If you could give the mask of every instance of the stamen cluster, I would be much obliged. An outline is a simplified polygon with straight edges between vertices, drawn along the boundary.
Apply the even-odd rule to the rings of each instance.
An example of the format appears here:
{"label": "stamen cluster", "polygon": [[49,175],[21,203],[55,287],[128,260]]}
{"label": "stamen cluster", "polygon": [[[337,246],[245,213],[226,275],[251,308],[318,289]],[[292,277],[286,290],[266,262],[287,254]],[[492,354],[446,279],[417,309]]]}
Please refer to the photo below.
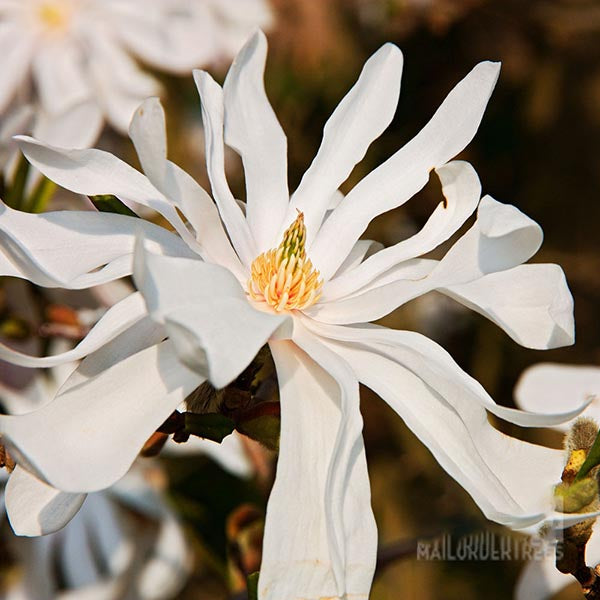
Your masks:
{"label": "stamen cluster", "polygon": [[319,299],[323,282],[319,277],[319,271],[314,268],[311,261],[306,256],[305,248],[306,236],[306,230],[303,213],[300,212],[293,224],[285,231],[282,242],[278,248],[272,249],[258,256],[251,265],[251,276],[247,285],[249,295],[256,301],[265,302],[279,312],[297,309],[301,310],[313,304]]}
{"label": "stamen cluster", "polygon": [[69,7],[58,2],[55,1],[42,3],[39,7],[38,12],[39,17],[44,26],[50,30],[57,30],[65,28],[69,19]]}

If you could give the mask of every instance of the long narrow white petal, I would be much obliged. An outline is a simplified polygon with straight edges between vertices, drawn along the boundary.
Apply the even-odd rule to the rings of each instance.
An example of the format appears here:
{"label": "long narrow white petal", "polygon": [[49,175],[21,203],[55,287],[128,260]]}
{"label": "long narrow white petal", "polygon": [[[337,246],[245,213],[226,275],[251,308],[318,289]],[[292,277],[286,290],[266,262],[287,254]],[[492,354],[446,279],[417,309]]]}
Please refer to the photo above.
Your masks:
{"label": "long narrow white petal", "polygon": [[144,443],[190,392],[203,382],[204,378],[189,370],[178,361],[171,342],[167,341],[142,351],[75,386],[69,386],[69,381],[55,400],[36,412],[16,417],[0,416],[0,429],[3,437],[10,445],[18,463],[37,474],[58,489],[75,493],[100,490],[111,485],[126,473]]}
{"label": "long narrow white petal", "polygon": [[187,229],[174,207],[148,180],[144,175],[110,153],[95,149],[71,150],[54,147],[25,136],[18,136],[20,148],[30,162],[52,181],[74,192],[92,196],[97,195],[113,194],[125,202],[134,202],[156,210],[170,222],[184,241],[193,249],[197,249],[198,245]]}
{"label": "long narrow white petal", "polygon": [[17,535],[30,536],[44,535],[57,531],[66,525],[79,510],[86,498],[86,494],[66,493],[54,488],[41,481],[18,465],[10,476],[6,489],[6,508],[8,517],[12,527]]}
{"label": "long narrow white petal", "polygon": [[294,342],[333,377],[340,389],[340,399],[339,406],[341,418],[327,474],[326,505],[330,536],[337,540],[338,548],[336,554],[343,559],[345,569],[344,576],[345,586],[343,592],[349,596],[364,594],[368,597],[375,566],[377,543],[377,531],[370,503],[370,487],[362,432],[363,424],[360,408],[357,382],[350,366],[321,344],[311,331],[307,331],[297,322],[294,331]]}
{"label": "long narrow white petal", "polygon": [[211,262],[215,262],[227,267],[240,278],[245,278],[241,265],[225,233],[216,205],[204,189],[190,176],[176,165],[167,160],[167,148],[165,115],[159,100],[155,98],[149,98],[136,111],[132,120],[129,132],[144,171],[150,182],[172,202],[177,206],[195,229],[202,257]]}
{"label": "long narrow white petal", "polygon": [[446,351],[432,340],[416,332],[395,330],[369,324],[361,327],[343,327],[323,324],[303,319],[304,323],[313,331],[325,337],[344,342],[359,344],[400,364],[407,369],[412,370],[434,388],[442,390],[447,400],[456,397],[463,401],[467,398],[499,417],[513,423],[526,427],[538,427],[551,426],[577,416],[587,407],[589,401],[582,400],[578,405],[564,406],[556,412],[542,411],[534,413],[498,405],[478,382],[463,371]]}
{"label": "long narrow white petal", "polygon": [[258,311],[252,307],[239,283],[231,273],[222,267],[193,259],[166,258],[147,252],[141,243],[136,256],[134,279],[145,299],[150,313],[157,321],[164,324],[179,357],[188,367],[207,377],[215,387],[220,388],[231,382],[252,360],[274,332],[289,321],[289,317]]}
{"label": "long narrow white petal", "polygon": [[464,373],[460,375],[457,365],[449,365],[447,360],[440,361],[439,352],[432,353],[433,341],[424,352],[413,350],[414,337],[406,332],[392,332],[396,341],[400,337],[410,337],[410,343],[401,346],[390,339],[384,344],[373,342],[361,334],[371,333],[370,329],[353,336],[355,343],[326,341],[327,345],[349,362],[360,381],[377,393],[392,407],[433,454],[443,468],[465,488],[488,518],[513,527],[522,527],[539,522],[551,512],[552,486],[559,481],[564,464],[563,451],[549,449],[523,442],[505,435],[493,428],[488,421],[485,409],[491,406],[482,399],[485,392],[477,390],[478,384]]}
{"label": "long narrow white petal", "polygon": [[[577,407],[591,398],[595,399],[582,415],[600,421],[600,409],[598,401],[600,397],[600,368],[596,366],[572,365],[548,363],[539,363],[529,368],[522,373],[514,392],[516,403],[525,410],[537,412],[555,412]],[[568,422],[554,426],[560,430],[567,431],[572,423]]]}
{"label": "long narrow white petal", "polygon": [[258,254],[254,240],[244,216],[231,192],[226,179],[224,165],[224,108],[223,91],[207,72],[200,71],[194,71],[194,78],[201,100],[203,122],[204,126],[207,168],[213,194],[223,221],[239,257],[245,265],[249,266]]}
{"label": "long narrow white petal", "polygon": [[149,315],[135,322],[132,326],[121,333],[82,360],[76,370],[71,373],[60,389],[61,394],[94,378],[106,370],[141,351],[156,345],[163,341],[167,336],[164,326],[154,321]]}
{"label": "long narrow white petal", "polygon": [[[403,63],[402,53],[395,45],[388,43],[381,47],[365,64],[357,82],[336,108],[324,127],[322,144],[313,162],[307,171],[293,196],[286,220],[291,221],[296,217],[296,209],[304,212],[309,244],[313,240],[320,226],[332,195],[348,177],[356,164],[362,160],[370,144],[383,133],[392,120],[398,103]],[[372,203],[376,198],[370,198],[367,202]]]}
{"label": "long narrow white petal", "polygon": [[486,195],[480,202],[475,224],[457,241],[437,264],[423,259],[401,263],[375,279],[353,296],[332,302],[320,302],[305,311],[309,316],[323,322],[336,323],[354,323],[367,322],[380,318],[408,301],[435,289],[466,283],[479,279],[488,274],[513,268],[530,258],[538,249],[542,240],[542,231],[538,224],[511,205],[503,204]]}
{"label": "long narrow white petal", "polygon": [[354,188],[321,228],[310,250],[313,262],[326,280],[335,272],[359,237],[374,217],[403,204],[426,184],[431,170],[441,166],[459,153],[472,139],[478,127],[499,73],[498,63],[483,62],[476,66],[450,93],[429,122],[420,133],[383,164],[373,171]]}
{"label": "long narrow white petal", "polygon": [[0,358],[14,364],[27,367],[50,367],[72,361],[76,361],[93,352],[128,329],[147,315],[145,303],[140,293],[133,293],[107,311],[84,339],[74,348],[60,354],[46,357],[34,357],[16,351],[0,343]]}
{"label": "long narrow white petal", "polygon": [[487,317],[507,332],[510,337],[523,346],[536,349],[547,349],[569,345],[574,342],[575,331],[573,309],[573,299],[567,285],[564,273],[558,265],[548,264],[526,264],[504,271],[489,274],[475,281],[438,290],[457,301]]}
{"label": "long narrow white petal", "polygon": [[132,119],[129,129],[129,135],[134,145],[143,171],[150,181],[159,191],[163,192],[164,181],[166,174],[167,144],[165,114],[159,99],[154,97],[146,99],[139,107]]}
{"label": "long narrow white petal", "polygon": [[0,275],[20,277],[46,287],[86,288],[131,274],[135,234],[142,231],[147,238],[149,247],[155,251],[180,256],[195,256],[176,235],[162,228],[142,220],[119,215],[89,211],[62,211],[39,214],[31,214],[13,210],[0,202]]}
{"label": "long narrow white petal", "polygon": [[289,199],[287,180],[287,140],[266,95],[263,80],[267,50],[267,41],[262,31],[257,31],[239,52],[228,73],[223,87],[225,108],[224,136],[226,144],[237,151],[242,157],[246,181],[246,217],[259,253],[277,246],[278,242],[276,238],[285,217]]}
{"label": "long narrow white petal", "polygon": [[269,499],[259,583],[259,597],[263,600],[341,598],[367,599],[369,593],[376,550],[376,531],[370,507],[370,494],[360,430],[361,423],[356,382],[350,372],[341,380],[336,377],[342,361],[328,357],[326,368],[335,370],[335,378],[289,341],[271,342],[280,384],[282,411],[280,450],[275,483]]}
{"label": "long narrow white petal", "polygon": [[27,279],[41,286],[77,289],[95,286],[131,274],[135,233],[141,231],[148,235],[149,244],[155,251],[182,256],[194,255],[179,238],[162,228],[140,220],[113,214],[100,214],[93,212],[63,211],[36,215],[15,211],[0,203],[0,274]]}
{"label": "long narrow white petal", "polygon": [[377,253],[352,270],[327,282],[323,291],[323,301],[334,300],[345,296],[361,288],[376,277],[400,263],[425,254],[444,242],[459,229],[476,208],[480,198],[481,186],[477,174],[470,164],[462,161],[453,161],[435,170],[442,182],[442,190],[445,200],[439,204],[423,228],[415,235]]}

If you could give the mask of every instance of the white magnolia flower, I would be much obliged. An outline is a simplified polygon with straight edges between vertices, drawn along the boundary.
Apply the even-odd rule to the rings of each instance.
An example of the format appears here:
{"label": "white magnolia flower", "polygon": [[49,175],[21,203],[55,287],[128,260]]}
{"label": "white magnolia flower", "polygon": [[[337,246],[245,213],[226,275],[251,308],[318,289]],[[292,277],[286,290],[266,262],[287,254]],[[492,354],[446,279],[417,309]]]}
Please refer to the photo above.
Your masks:
{"label": "white magnolia flower", "polygon": [[[600,410],[596,401],[600,396],[600,368],[593,366],[582,366],[545,363],[541,363],[528,368],[521,376],[515,390],[515,397],[517,404],[527,410],[533,410],[537,412],[551,412],[568,409],[592,398],[592,402],[581,415],[593,419],[600,424]],[[564,587],[574,582],[573,576],[563,574],[556,569],[553,556],[548,556],[544,560],[530,561],[521,574],[515,592],[515,600],[547,600]],[[600,538],[597,527],[586,547],[587,563],[594,566],[600,562]],[[573,423],[569,422],[554,426],[557,430],[566,432]]]}
{"label": "white magnolia flower", "polygon": [[59,114],[65,117],[63,125],[75,133],[84,129],[91,138],[90,145],[95,140],[105,119],[122,132],[126,131],[133,113],[144,98],[159,93],[159,83],[139,67],[135,58],[156,69],[172,73],[186,74],[194,68],[234,54],[256,26],[268,26],[272,16],[265,0],[0,0],[0,65],[4,82],[0,89],[0,115],[18,95],[20,104],[33,82],[41,110],[54,120]]}
{"label": "white magnolia flower", "polygon": [[[468,163],[450,160],[472,140],[498,76],[498,64],[481,62],[456,86],[421,132],[343,197],[337,190],[393,118],[399,94],[403,58],[397,47],[387,43],[368,60],[358,80],[328,120],[319,152],[290,199],[287,182],[286,138],[267,100],[262,80],[266,57],[266,39],[259,32],[241,49],[222,88],[205,72],[194,73],[202,101],[208,171],[215,201],[185,173],[166,159],[165,123],[161,105],[151,98],[136,113],[130,130],[145,176],[104,151],[68,151],[23,138],[20,145],[31,162],[51,179],[71,190],[86,194],[114,194],[124,201],[154,208],[172,223],[175,234],[139,219],[112,214],[64,212],[28,215],[2,207],[0,273],[34,280],[38,285],[83,288],[132,274],[139,290],[114,306],[71,354],[35,359],[0,347],[0,357],[25,366],[46,366],[88,355],[49,407],[23,417],[2,417],[0,427],[21,465],[75,498],[81,493],[107,487],[126,472],[145,440],[193,389],[207,378],[217,387],[228,385],[268,341],[276,365],[281,397],[281,437],[276,479],[268,505],[259,591],[260,600],[368,598],[375,563],[377,534],[372,512],[359,406],[359,381],[386,399],[453,477],[463,485],[489,518],[511,524],[533,522],[550,504],[550,488],[529,493],[532,472],[554,482],[562,467],[554,454],[503,435],[488,424],[487,411],[521,425],[554,424],[577,413],[539,416],[500,406],[435,343],[415,332],[392,330],[368,324],[414,298],[433,290],[449,296],[498,323],[517,343],[537,349],[558,346],[573,342],[572,299],[559,266],[546,264],[524,265],[543,241],[540,227],[516,208],[480,195],[479,177]],[[441,180],[444,197],[420,232],[388,249],[359,238],[373,218],[406,202],[425,185],[433,169]],[[223,160],[225,143],[241,154],[246,174],[246,204],[242,207],[232,194],[225,179]],[[477,220],[440,260],[418,258],[450,238],[476,210]]]}

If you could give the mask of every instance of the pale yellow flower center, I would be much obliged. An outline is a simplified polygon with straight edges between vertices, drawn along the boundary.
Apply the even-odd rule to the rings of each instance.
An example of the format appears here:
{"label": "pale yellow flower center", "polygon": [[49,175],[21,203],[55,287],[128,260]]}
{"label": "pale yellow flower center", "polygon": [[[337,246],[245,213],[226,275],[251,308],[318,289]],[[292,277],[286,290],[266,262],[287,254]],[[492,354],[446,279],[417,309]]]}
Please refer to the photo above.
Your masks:
{"label": "pale yellow flower center", "polygon": [[64,2],[56,1],[48,1],[41,4],[38,9],[38,16],[44,26],[51,30],[58,30],[65,29],[70,19],[70,11],[68,6]]}
{"label": "pale yellow flower center", "polygon": [[313,266],[305,251],[306,233],[303,213],[299,212],[298,217],[284,233],[283,240],[279,246],[260,255],[254,260],[251,266],[251,277],[248,282],[247,287],[249,295],[256,301],[265,302],[278,312],[304,309],[312,305],[319,299],[323,282],[319,277],[319,272]]}

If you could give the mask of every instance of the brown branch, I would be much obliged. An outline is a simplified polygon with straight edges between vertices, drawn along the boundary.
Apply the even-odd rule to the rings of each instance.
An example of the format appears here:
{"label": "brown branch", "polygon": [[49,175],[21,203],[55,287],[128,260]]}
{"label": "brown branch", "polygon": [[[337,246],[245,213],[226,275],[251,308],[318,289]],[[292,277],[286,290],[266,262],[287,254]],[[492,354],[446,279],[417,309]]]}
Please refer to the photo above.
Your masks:
{"label": "brown branch", "polygon": [[557,545],[557,554],[556,565],[558,570],[566,574],[570,574],[579,582],[583,594],[586,600],[600,600],[600,564],[593,568],[587,565],[585,556],[586,550],[587,539],[574,540],[569,538],[573,528],[565,529],[566,539]]}

